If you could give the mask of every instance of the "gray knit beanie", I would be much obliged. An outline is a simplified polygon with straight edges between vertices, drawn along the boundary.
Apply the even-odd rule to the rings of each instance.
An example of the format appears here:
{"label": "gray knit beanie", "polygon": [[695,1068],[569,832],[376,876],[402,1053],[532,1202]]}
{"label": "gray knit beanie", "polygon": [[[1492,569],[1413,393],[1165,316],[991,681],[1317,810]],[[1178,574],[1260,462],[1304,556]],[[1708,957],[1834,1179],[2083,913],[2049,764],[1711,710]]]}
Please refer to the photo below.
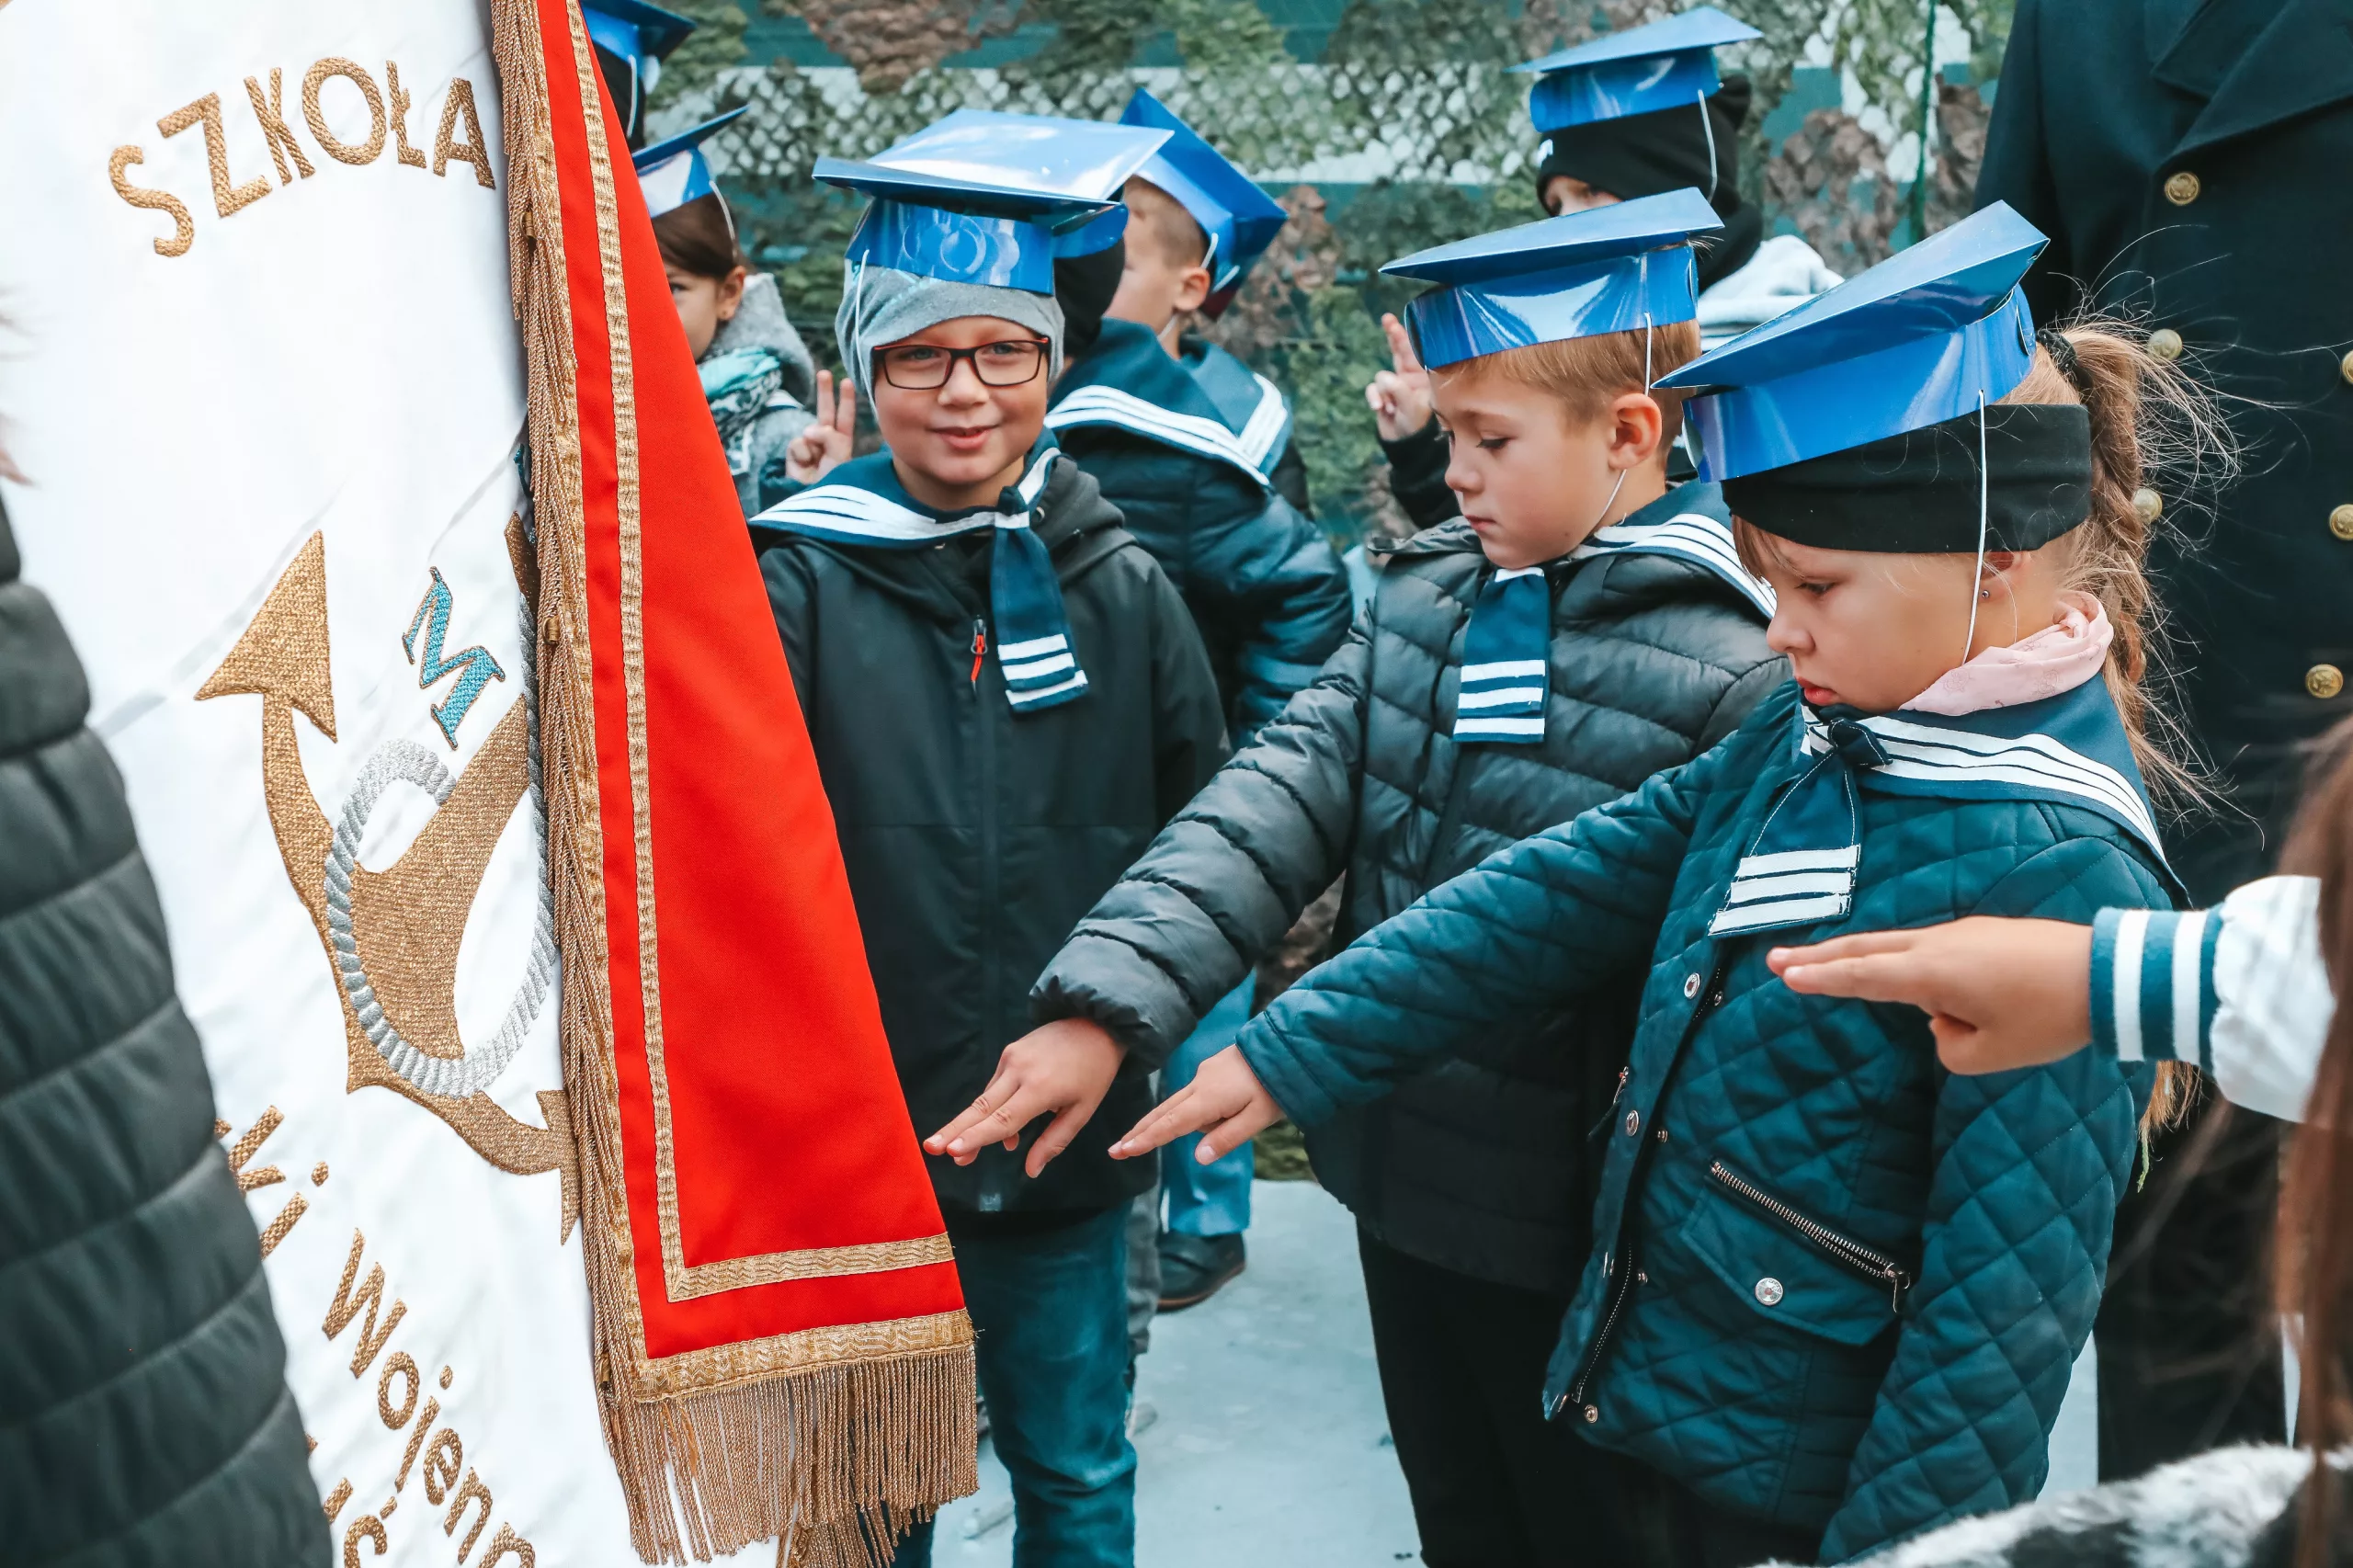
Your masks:
{"label": "gray knit beanie", "polygon": [[1033,330],[1050,340],[1048,380],[1060,375],[1064,316],[1053,297],[1009,288],[949,281],[881,267],[846,262],[843,294],[835,320],[837,346],[860,398],[870,403],[872,353],[876,347],[899,341],[946,321],[971,316],[997,317]]}

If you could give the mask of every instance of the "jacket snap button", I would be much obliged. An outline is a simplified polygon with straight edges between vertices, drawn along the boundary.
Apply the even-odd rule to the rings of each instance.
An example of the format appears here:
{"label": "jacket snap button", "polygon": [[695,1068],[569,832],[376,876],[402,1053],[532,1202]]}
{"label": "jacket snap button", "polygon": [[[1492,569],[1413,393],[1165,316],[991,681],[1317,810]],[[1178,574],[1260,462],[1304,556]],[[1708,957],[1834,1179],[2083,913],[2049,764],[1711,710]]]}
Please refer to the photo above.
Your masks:
{"label": "jacket snap button", "polygon": [[1698,973],[1694,972],[1688,975],[1682,989],[1685,999],[1691,999],[1697,996],[1703,983],[1702,979]]}
{"label": "jacket snap button", "polygon": [[1624,1128],[1626,1134],[1631,1137],[1638,1133],[1640,1127],[1640,1117],[1638,1111],[1630,1110],[1625,1117]]}
{"label": "jacket snap button", "polygon": [[1782,1301],[1784,1294],[1782,1283],[1777,1278],[1766,1277],[1757,1281],[1754,1289],[1755,1297],[1760,1303],[1769,1307],[1777,1305]]}
{"label": "jacket snap button", "polygon": [[2342,669],[2332,664],[2323,663],[2314,665],[2306,673],[2304,686],[2309,694],[2316,699],[2333,699],[2344,691],[2345,678]]}
{"label": "jacket snap button", "polygon": [[2188,206],[2198,199],[2201,190],[2201,182],[2194,173],[2184,170],[2176,172],[2165,180],[2163,188],[2166,199],[2175,206]]}
{"label": "jacket snap button", "polygon": [[2138,518],[2144,524],[2154,523],[2163,515],[2163,503],[2161,495],[2154,489],[2143,487],[2135,491],[2131,498],[2131,504]]}
{"label": "jacket snap button", "polygon": [[2162,328],[2151,333],[2147,344],[2148,352],[2154,357],[2161,359],[2171,360],[2177,358],[2184,350],[2184,342],[2179,334],[2169,328]]}
{"label": "jacket snap button", "polygon": [[1597,1405],[1586,1404],[1583,1410],[1583,1416],[1586,1423],[1591,1424],[1597,1423],[1598,1417]]}
{"label": "jacket snap button", "polygon": [[2329,515],[2328,525],[2333,535],[2341,540],[2353,540],[2353,504],[2345,504],[2335,507]]}
{"label": "jacket snap button", "polygon": [[1665,1143],[1668,1140],[1667,1131],[1663,1127],[1654,1128],[1654,1139],[1661,1143]]}
{"label": "jacket snap button", "polygon": [[2353,352],[2348,352],[2340,361],[2340,373],[2343,379],[2348,382],[2353,382]]}

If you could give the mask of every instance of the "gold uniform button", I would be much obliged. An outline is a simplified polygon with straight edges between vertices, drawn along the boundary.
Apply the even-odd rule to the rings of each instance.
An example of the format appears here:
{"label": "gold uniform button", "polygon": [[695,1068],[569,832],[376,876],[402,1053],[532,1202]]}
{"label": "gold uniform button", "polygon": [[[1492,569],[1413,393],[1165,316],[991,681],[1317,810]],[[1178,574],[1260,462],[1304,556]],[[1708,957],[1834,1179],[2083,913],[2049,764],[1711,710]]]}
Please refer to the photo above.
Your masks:
{"label": "gold uniform button", "polygon": [[2341,668],[2332,664],[2315,664],[2306,673],[2304,686],[2309,694],[2317,699],[2329,699],[2337,697],[2345,688],[2345,677]]}
{"label": "gold uniform button", "polygon": [[2163,515],[2163,498],[2153,489],[2144,487],[2135,491],[2131,498],[2131,504],[2138,517],[2144,524],[2153,524]]}
{"label": "gold uniform button", "polygon": [[2334,536],[2342,540],[2353,540],[2353,503],[2336,506],[2330,513],[2328,521],[2330,530]]}
{"label": "gold uniform button", "polygon": [[2161,359],[2171,360],[2178,358],[2184,349],[2184,342],[2178,333],[2169,328],[2162,328],[2151,333],[2147,345],[2150,355]]}
{"label": "gold uniform button", "polygon": [[2340,374],[2348,383],[2353,383],[2353,352],[2349,352],[2340,360]]}
{"label": "gold uniform button", "polygon": [[2163,187],[2166,199],[2175,206],[2188,206],[2198,199],[2201,191],[2201,182],[2195,174],[2185,170],[2175,173],[2166,179]]}

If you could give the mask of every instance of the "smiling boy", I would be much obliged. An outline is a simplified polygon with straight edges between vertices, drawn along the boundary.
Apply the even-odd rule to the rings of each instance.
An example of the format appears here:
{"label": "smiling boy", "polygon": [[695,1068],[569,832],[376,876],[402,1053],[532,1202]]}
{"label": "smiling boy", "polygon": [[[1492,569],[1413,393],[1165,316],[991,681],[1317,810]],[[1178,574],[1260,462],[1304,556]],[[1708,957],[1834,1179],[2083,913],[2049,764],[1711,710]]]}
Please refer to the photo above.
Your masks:
{"label": "smiling boy", "polygon": [[[923,207],[923,191],[832,165],[842,184],[886,189],[855,238],[836,333],[851,385],[819,385],[820,416],[787,454],[800,490],[754,520],[766,580],[836,826],[882,1017],[912,1117],[936,1126],[978,1095],[1002,1046],[1029,1027],[1028,987],[1074,923],[1215,767],[1224,752],[1218,693],[1185,606],[1080,468],[1040,440],[1063,325],[1051,291],[1051,203],[1004,194],[998,216]],[[1110,1124],[1150,1105],[1149,1058],[1137,1054],[1105,1074],[1105,1093],[1045,1133],[1058,1148],[1102,1105],[1105,1131],[1039,1180],[1025,1176],[1018,1155],[994,1148],[974,1163],[931,1162],[976,1337],[979,1379],[1013,1483],[1020,1557],[1112,1568],[1133,1561],[1133,1451],[1127,1440],[1123,1217],[1150,1174],[1107,1159]],[[858,394],[870,399],[885,449],[852,460],[849,439]],[[927,1521],[897,1551],[902,1565],[929,1561]],[[975,279],[944,258],[977,257],[993,268]]]}

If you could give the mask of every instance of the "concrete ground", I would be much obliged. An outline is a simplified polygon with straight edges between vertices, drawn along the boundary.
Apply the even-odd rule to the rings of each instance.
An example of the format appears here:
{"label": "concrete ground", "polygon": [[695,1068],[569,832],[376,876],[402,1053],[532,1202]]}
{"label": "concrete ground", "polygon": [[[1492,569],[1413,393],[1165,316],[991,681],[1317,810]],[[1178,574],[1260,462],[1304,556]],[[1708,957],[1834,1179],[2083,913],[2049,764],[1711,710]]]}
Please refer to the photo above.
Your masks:
{"label": "concrete ground", "polygon": [[[1313,1182],[1257,1182],[1248,1270],[1202,1307],[1157,1319],[1139,1376],[1138,1568],[1290,1568],[1293,1564],[1375,1565],[1418,1561],[1418,1540],[1383,1415],[1349,1216]],[[937,1568],[1010,1568],[1013,1529],[1006,1473],[983,1442],[981,1493],[943,1511],[934,1550]],[[2097,1479],[2096,1410],[2087,1349],[2053,1433],[2050,1493],[2075,1490]]]}
{"label": "concrete ground", "polygon": [[[1253,1568],[1259,1564],[1375,1565],[1418,1561],[1418,1543],[1404,1487],[1386,1430],[1349,1216],[1312,1182],[1260,1182],[1255,1187],[1249,1269],[1203,1306],[1157,1319],[1138,1376],[1138,1568]],[[1004,1471],[983,1442],[981,1493],[943,1511],[935,1541],[936,1568],[1006,1568],[1012,1561],[1011,1502]]]}

